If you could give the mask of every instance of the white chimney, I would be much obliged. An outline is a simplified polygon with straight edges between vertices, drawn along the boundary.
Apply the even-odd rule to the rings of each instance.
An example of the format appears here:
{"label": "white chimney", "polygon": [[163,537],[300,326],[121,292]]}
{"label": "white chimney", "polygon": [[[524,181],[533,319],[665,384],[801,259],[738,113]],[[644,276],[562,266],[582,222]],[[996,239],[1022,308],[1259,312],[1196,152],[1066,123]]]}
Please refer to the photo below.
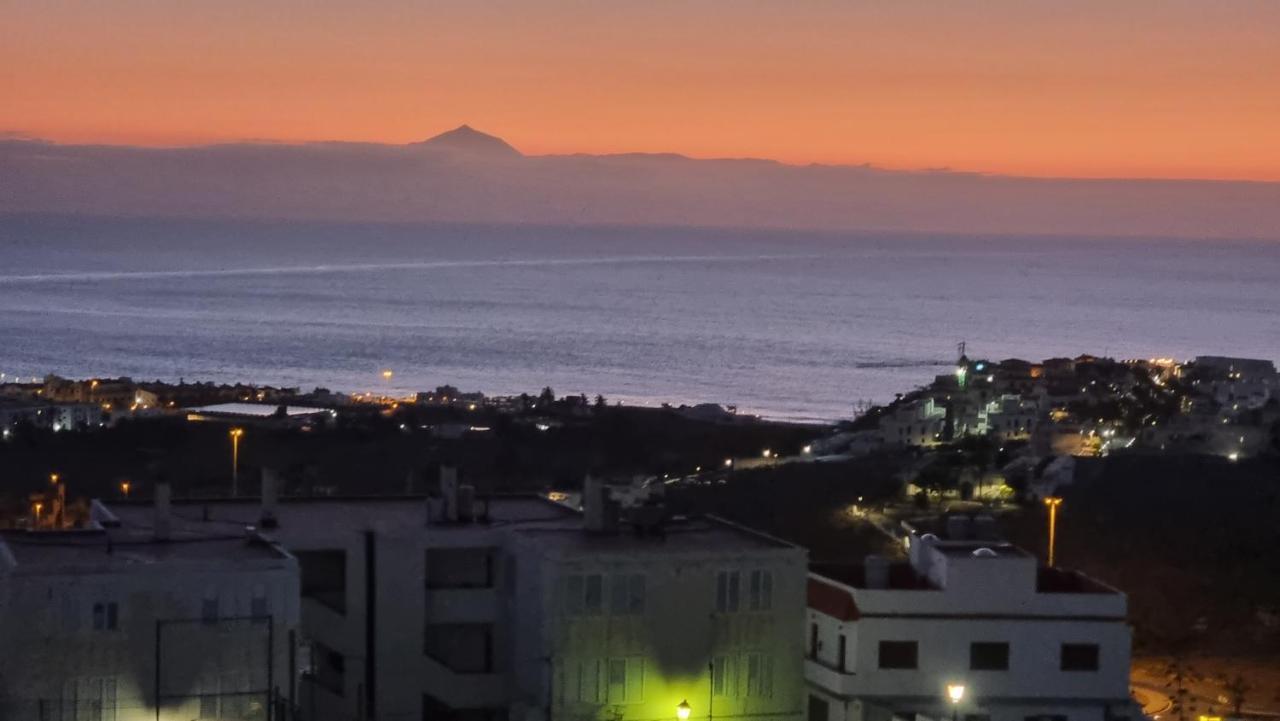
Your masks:
{"label": "white chimney", "polygon": [[154,490],[154,536],[157,541],[167,541],[171,539],[172,524],[170,507],[171,503],[171,489],[169,483],[156,483]]}
{"label": "white chimney", "polygon": [[278,478],[276,472],[271,469],[263,468],[261,475],[261,512],[259,525],[263,528],[275,528],[278,524],[277,514],[278,506]]}

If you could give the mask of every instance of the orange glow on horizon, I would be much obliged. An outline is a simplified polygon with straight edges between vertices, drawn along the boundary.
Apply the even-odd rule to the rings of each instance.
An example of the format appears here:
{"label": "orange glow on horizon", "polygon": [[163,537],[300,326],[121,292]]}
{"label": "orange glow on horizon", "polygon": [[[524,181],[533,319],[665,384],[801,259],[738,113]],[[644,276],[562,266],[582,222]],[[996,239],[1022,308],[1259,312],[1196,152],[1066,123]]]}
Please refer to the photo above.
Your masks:
{"label": "orange glow on horizon", "polygon": [[1280,41],[1280,3],[1243,0],[1230,6],[1147,0],[1121,4],[1091,0],[1065,5],[999,0],[973,5],[817,2],[801,5],[703,0],[690,3],[584,4],[570,1],[419,4],[387,0],[364,3],[246,2],[167,4],[128,0],[107,4],[53,0],[10,7],[0,31],[0,134],[65,142],[169,146],[245,140],[411,143],[464,123],[502,137],[526,154],[676,152],[698,157],[760,157],[792,163],[866,163],[889,168],[948,168],[1036,176],[1280,179]]}

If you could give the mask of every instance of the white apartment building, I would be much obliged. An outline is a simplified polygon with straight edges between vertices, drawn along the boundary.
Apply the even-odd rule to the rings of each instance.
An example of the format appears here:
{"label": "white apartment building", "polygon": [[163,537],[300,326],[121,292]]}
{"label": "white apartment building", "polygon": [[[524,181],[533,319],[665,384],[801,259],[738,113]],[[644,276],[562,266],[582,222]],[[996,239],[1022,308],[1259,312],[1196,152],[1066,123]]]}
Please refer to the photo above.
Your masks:
{"label": "white apartment building", "polygon": [[[181,529],[238,528],[253,524],[297,557],[301,572],[302,659],[297,700],[303,718],[315,721],[364,719],[407,720],[671,719],[686,700],[695,719],[717,713],[797,720],[803,712],[802,623],[804,610],[805,554],[801,549],[715,519],[662,522],[662,510],[648,505],[624,519],[606,490],[593,485],[588,516],[537,496],[500,496],[482,499],[446,470],[439,498],[328,498],[275,500],[270,481],[264,488],[264,502],[241,500],[175,502],[172,522]],[[125,504],[112,508],[125,525],[147,519],[146,507]]]}
{"label": "white apartment building", "polygon": [[[949,541],[930,534],[911,538],[910,561],[895,563],[873,557],[863,566],[815,567],[810,574],[806,672],[809,685],[808,721],[867,721],[963,719],[967,721],[1104,721],[1139,718],[1140,712],[1129,696],[1130,636],[1124,594],[1077,573],[1040,567],[1033,555],[998,540],[972,540],[963,519],[953,519]],[[949,698],[948,687],[963,688],[958,703]]]}
{"label": "white apartment building", "polygon": [[947,411],[944,405],[933,398],[922,399],[892,407],[879,420],[880,439],[885,445],[912,446],[932,446],[944,440],[943,436],[946,428]]}
{"label": "white apartment building", "polygon": [[652,507],[636,509],[626,530],[607,501],[593,500],[590,483],[586,491],[587,518],[531,524],[512,530],[509,547],[516,574],[511,623],[519,631],[513,651],[514,715],[529,719],[612,719],[663,721],[676,718],[682,704],[692,719],[800,719],[804,706],[802,622],[805,604],[806,552],[768,536],[714,518],[660,522]]}
{"label": "white apartment building", "polygon": [[119,529],[99,506],[93,528],[71,531],[7,532],[0,536],[0,649],[0,717],[8,721],[189,721],[193,719],[235,719],[245,721],[281,720],[290,704],[290,670],[298,622],[298,569],[295,560],[274,544],[241,528],[210,533],[170,532],[163,522]]}

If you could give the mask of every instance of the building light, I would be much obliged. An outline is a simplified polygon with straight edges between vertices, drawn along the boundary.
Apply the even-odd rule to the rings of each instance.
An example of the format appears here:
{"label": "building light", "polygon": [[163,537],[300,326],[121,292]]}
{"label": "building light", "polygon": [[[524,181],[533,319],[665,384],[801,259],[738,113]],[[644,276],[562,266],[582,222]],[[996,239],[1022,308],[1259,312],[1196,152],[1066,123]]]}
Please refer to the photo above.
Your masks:
{"label": "building light", "polygon": [[676,712],[677,718],[681,721],[687,721],[689,718],[692,710],[686,699],[676,706]]}
{"label": "building light", "polygon": [[948,684],[946,689],[949,700],[954,704],[958,704],[961,703],[965,695],[966,687],[961,684]]}

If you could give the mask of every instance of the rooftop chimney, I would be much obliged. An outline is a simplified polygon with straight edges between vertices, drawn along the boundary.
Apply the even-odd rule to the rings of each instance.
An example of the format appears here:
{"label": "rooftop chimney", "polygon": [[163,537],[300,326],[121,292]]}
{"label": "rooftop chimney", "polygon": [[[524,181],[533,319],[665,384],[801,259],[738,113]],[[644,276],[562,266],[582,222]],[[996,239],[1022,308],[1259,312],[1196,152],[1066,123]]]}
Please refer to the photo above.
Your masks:
{"label": "rooftop chimney", "polygon": [[600,480],[588,475],[584,481],[582,503],[584,511],[584,528],[590,532],[614,532],[618,529],[619,511],[616,501],[612,497],[609,487]]}
{"label": "rooftop chimney", "polygon": [[447,522],[455,522],[459,520],[458,478],[456,468],[451,466],[440,466],[439,482],[442,505],[443,519]]}
{"label": "rooftop chimney", "polygon": [[169,483],[157,483],[154,488],[154,535],[156,541],[168,541],[171,537],[172,525],[170,509],[171,501],[171,489]]}
{"label": "rooftop chimney", "polygon": [[864,572],[865,576],[865,584],[868,589],[885,589],[889,588],[890,560],[882,556],[876,555],[870,555],[865,558]]}
{"label": "rooftop chimney", "polygon": [[278,506],[278,478],[276,472],[271,469],[263,468],[261,474],[261,512],[259,524],[262,528],[270,529],[278,526],[277,510]]}

